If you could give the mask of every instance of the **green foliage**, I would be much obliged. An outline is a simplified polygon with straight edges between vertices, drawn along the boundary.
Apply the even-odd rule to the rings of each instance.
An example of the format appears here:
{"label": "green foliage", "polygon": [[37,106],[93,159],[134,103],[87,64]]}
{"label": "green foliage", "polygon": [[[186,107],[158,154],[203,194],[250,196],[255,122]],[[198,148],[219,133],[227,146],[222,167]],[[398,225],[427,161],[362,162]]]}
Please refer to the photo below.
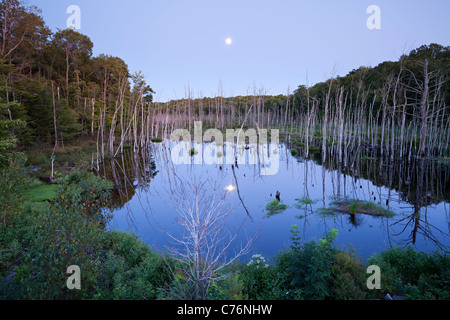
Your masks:
{"label": "green foliage", "polygon": [[284,204],[280,204],[280,202],[276,199],[274,199],[266,206],[267,216],[269,216],[269,217],[273,215],[278,214],[282,212],[287,209],[287,206]]}
{"label": "green foliage", "polygon": [[363,299],[367,296],[365,284],[366,279],[365,269],[360,260],[356,258],[353,252],[340,251],[332,245],[337,235],[337,230],[333,229],[317,242],[302,243],[298,227],[294,224],[291,229],[291,236],[292,244],[290,250],[279,254],[276,259],[276,265],[267,265],[261,255],[253,256],[253,260],[243,266],[240,275],[244,281],[244,291],[250,299],[266,299],[311,300],[320,299],[355,300]]}
{"label": "green foliage", "polygon": [[320,147],[312,145],[311,146],[310,144],[308,149],[310,153],[320,152],[318,151],[320,151]]}
{"label": "green foliage", "polygon": [[112,183],[110,181],[99,178],[91,173],[80,171],[75,171],[70,176],[66,176],[60,179],[53,204],[53,207],[58,211],[63,211],[68,209],[79,210],[84,213],[87,219],[106,223],[110,217],[104,214],[105,208],[110,202],[110,194],[113,187]]}
{"label": "green foliage", "polygon": [[[115,231],[107,231],[105,227],[111,216],[106,208],[110,198],[111,184],[89,173],[77,172],[70,176],[62,178],[52,201],[39,207],[28,206],[25,211],[27,231],[22,234],[16,231],[15,235],[25,243],[10,243],[9,248],[22,247],[26,244],[28,251],[22,254],[20,266],[15,268],[15,280],[0,287],[0,296],[10,297],[4,291],[11,287],[17,287],[18,292],[22,292],[22,298],[43,299],[155,299],[161,295],[161,289],[172,279],[167,271],[164,259],[155,253],[135,236]],[[70,265],[78,265],[81,270],[82,290],[71,291],[66,288],[67,276],[65,272]]]}
{"label": "green foliage", "polygon": [[313,204],[317,202],[311,199],[304,197],[303,198],[295,199],[298,203],[296,204],[296,208],[301,209],[305,208],[303,207],[305,206]]}
{"label": "green foliage", "polygon": [[277,257],[277,267],[281,270],[285,270],[287,274],[286,280],[283,286],[288,294],[286,299],[302,299],[313,300],[318,299],[320,300],[332,297],[332,290],[331,286],[332,280],[332,266],[338,251],[332,244],[338,232],[334,229],[318,242],[301,243],[297,228],[293,225],[292,232],[292,238],[293,244],[290,250],[282,254]]}
{"label": "green foliage", "polygon": [[95,296],[96,299],[118,300],[153,300],[159,297],[162,292],[161,290],[170,279],[164,259],[155,253],[146,245],[139,240],[136,235],[115,231],[106,233],[105,246],[108,250],[106,256],[101,265],[98,279],[96,285],[98,292]]}
{"label": "green foliage", "polygon": [[80,133],[81,127],[77,120],[79,117],[76,111],[72,108],[66,104],[65,100],[59,100],[57,108],[57,122],[59,130],[58,136],[58,140],[71,141]]}
{"label": "green foliage", "polygon": [[338,201],[332,202],[335,206],[334,210],[344,213],[354,214],[361,213],[370,215],[375,216],[380,216],[393,217],[395,214],[391,211],[385,208],[380,205],[370,201],[350,200],[351,201],[346,200],[342,201]]}
{"label": "green foliage", "polygon": [[[9,156],[8,151],[13,148],[17,146],[17,138],[15,134],[14,135],[14,130],[24,128],[26,123],[20,119],[11,120],[10,115],[15,109],[21,107],[18,103],[14,102],[10,103],[6,103],[2,97],[0,97],[0,168],[5,166],[7,164]],[[3,86],[0,82],[0,90],[3,89]]]}
{"label": "green foliage", "polygon": [[330,206],[328,207],[324,207],[320,208],[315,212],[320,216],[325,217],[329,217],[337,215],[336,214],[336,208],[334,206]]}
{"label": "green foliage", "polygon": [[28,181],[28,177],[24,166],[26,162],[26,157],[22,154],[16,153],[10,155],[6,166],[0,169],[0,214],[2,226],[6,228],[9,224],[13,223],[22,208],[23,196],[26,189],[26,184]]}
{"label": "green foliage", "polygon": [[296,137],[294,136],[292,136],[291,140],[294,145],[294,146],[299,147],[303,147],[306,145],[303,142]]}
{"label": "green foliage", "polygon": [[375,297],[379,297],[385,294],[394,292],[398,295],[402,295],[409,299],[419,300],[436,300],[434,299],[447,300],[450,298],[449,290],[450,284],[450,258],[446,255],[436,252],[428,254],[424,252],[416,252],[410,247],[403,249],[399,248],[389,249],[381,253],[370,258],[368,264],[378,265],[382,271],[381,274],[382,291],[371,291],[370,294]]}
{"label": "green foliage", "polygon": [[[101,261],[99,253],[104,235],[104,227],[110,217],[103,207],[109,199],[109,184],[91,174],[83,173],[76,173],[66,178],[62,179],[51,204],[45,205],[36,219],[32,228],[35,236],[24,263],[20,268],[19,277],[20,281],[27,289],[27,297],[35,299],[60,299],[81,298],[89,296],[93,290]],[[64,286],[67,279],[65,272],[70,265],[77,265],[83,270],[81,274],[83,286],[87,290],[77,291],[70,291]]]}
{"label": "green foliage", "polygon": [[[98,209],[86,210],[81,208],[79,199],[89,200],[96,208],[103,204],[93,199],[103,192],[108,193],[109,186],[90,174],[78,173],[62,179],[54,200],[39,207],[27,205],[11,227],[0,233],[0,254],[0,271],[3,276],[9,275],[15,264],[15,279],[11,281],[0,280],[0,299],[100,299],[105,300],[172,299],[175,293],[192,289],[187,278],[179,268],[179,262],[157,254],[144,244],[133,234],[116,231],[106,231],[100,220],[92,216],[106,213]],[[337,229],[330,230],[320,241],[303,243],[297,225],[291,227],[291,249],[278,255],[274,264],[269,264],[263,256],[254,254],[249,262],[232,266],[232,270],[224,270],[224,274],[231,271],[232,275],[212,284],[207,298],[218,300],[248,299],[252,300],[313,299],[356,300],[370,298],[382,299],[386,293],[402,295],[409,299],[449,299],[448,289],[450,281],[450,260],[446,254],[415,252],[412,248],[402,249],[390,249],[370,258],[366,265],[378,265],[381,270],[382,290],[367,290],[366,285],[366,269],[352,251],[344,251],[334,247],[333,243],[337,235]],[[68,291],[65,286],[67,265],[80,265],[82,272],[82,291]],[[96,195],[86,192],[95,189]],[[74,203],[78,203],[78,210],[74,208]],[[58,212],[65,207],[66,213]]]}
{"label": "green foliage", "polygon": [[252,259],[241,268],[240,276],[243,282],[243,293],[249,300],[279,300],[284,298],[284,293],[282,287],[282,283],[286,280],[284,279],[285,273],[283,272],[278,272],[277,268],[268,264],[260,254],[252,255]]}
{"label": "green foliage", "polygon": [[[28,249],[34,240],[35,236],[31,228],[39,209],[26,203],[23,210],[23,211],[19,213],[13,223],[6,228],[0,227],[0,277],[9,275],[14,271],[14,267],[17,266],[24,257]],[[0,291],[0,297],[2,296],[1,289]]]}
{"label": "green foliage", "polygon": [[352,201],[349,205],[349,209],[352,214],[355,214],[357,211],[358,206],[358,202],[356,201]]}
{"label": "green foliage", "polygon": [[366,285],[365,270],[360,260],[356,258],[352,252],[340,251],[335,256],[335,261],[331,268],[332,280],[331,285],[332,299],[337,300],[359,300],[365,298],[366,294]]}
{"label": "green foliage", "polygon": [[222,290],[224,295],[224,299],[227,300],[248,300],[248,296],[243,292],[244,290],[244,280],[242,279],[242,275],[238,273],[236,273],[226,278],[222,282]]}

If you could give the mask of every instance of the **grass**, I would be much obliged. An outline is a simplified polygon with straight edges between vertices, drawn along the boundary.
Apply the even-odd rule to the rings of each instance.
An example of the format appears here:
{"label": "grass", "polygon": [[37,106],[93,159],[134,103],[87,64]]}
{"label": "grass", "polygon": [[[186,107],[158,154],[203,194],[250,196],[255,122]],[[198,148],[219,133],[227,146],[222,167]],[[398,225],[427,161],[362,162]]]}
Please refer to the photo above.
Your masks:
{"label": "grass", "polygon": [[[53,151],[55,156],[54,167],[54,172],[55,176],[69,174],[71,170],[75,167],[89,170],[91,167],[91,154],[96,152],[96,142],[88,139],[81,139],[65,145],[65,148],[60,147],[53,150],[55,147],[45,144],[44,144],[30,148],[26,153],[28,157],[27,165],[35,166],[32,176],[43,180],[48,179],[51,173],[51,158]],[[123,145],[124,149],[126,149],[128,145]]]}
{"label": "grass", "polygon": [[30,184],[30,188],[25,192],[24,196],[27,202],[36,203],[44,202],[50,200],[54,197],[56,190],[56,186],[54,185],[48,185],[36,180],[35,180]]}
{"label": "grass", "polygon": [[282,212],[287,209],[287,206],[284,204],[280,204],[280,202],[276,199],[274,199],[266,206],[267,216],[270,216],[281,213]]}
{"label": "grass", "polygon": [[308,198],[304,197],[305,198],[295,199],[298,203],[296,205],[297,208],[300,209],[304,208],[305,205],[313,204],[317,202],[317,201],[312,200]]}
{"label": "grass", "polygon": [[316,212],[319,216],[326,217],[334,216],[335,215],[337,211],[335,207],[333,206],[329,206],[331,207],[327,207],[319,208]]}
{"label": "grass", "polygon": [[337,201],[333,203],[334,206],[334,210],[338,212],[352,214],[352,215],[357,214],[365,214],[375,216],[391,217],[395,215],[392,211],[388,210],[381,206],[372,202],[368,201],[350,200],[345,201]]}

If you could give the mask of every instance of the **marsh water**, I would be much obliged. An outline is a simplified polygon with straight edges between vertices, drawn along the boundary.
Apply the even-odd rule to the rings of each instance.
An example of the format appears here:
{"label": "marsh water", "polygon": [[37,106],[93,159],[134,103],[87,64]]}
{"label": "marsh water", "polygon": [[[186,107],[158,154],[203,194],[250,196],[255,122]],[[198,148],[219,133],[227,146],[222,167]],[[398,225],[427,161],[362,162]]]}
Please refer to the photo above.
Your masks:
{"label": "marsh water", "polygon": [[[225,194],[227,204],[233,209],[227,220],[226,229],[236,236],[229,251],[236,250],[254,234],[258,235],[248,255],[259,253],[270,259],[282,250],[288,249],[291,244],[291,227],[296,224],[303,242],[319,239],[333,228],[338,230],[335,246],[345,249],[355,248],[357,256],[365,259],[388,248],[410,246],[417,250],[449,252],[450,238],[450,166],[448,162],[414,159],[401,162],[391,162],[374,157],[360,149],[347,153],[345,161],[337,161],[332,149],[327,150],[327,160],[323,164],[321,152],[309,154],[308,158],[302,157],[302,149],[295,157],[291,153],[292,145],[283,142],[279,146],[279,160],[278,173],[271,175],[261,175],[261,164],[242,163],[237,166],[233,164],[174,164],[170,155],[175,143],[165,139],[162,143],[152,143],[150,150],[142,150],[136,153],[129,150],[117,158],[105,162],[98,173],[114,182],[114,217],[110,227],[125,231],[131,231],[156,250],[163,251],[173,243],[166,233],[182,236],[184,230],[178,222],[179,214],[173,200],[174,192],[171,186],[175,178],[187,181],[207,182],[219,187],[218,191]],[[393,216],[376,216],[358,213],[354,214],[334,211],[336,200],[350,201],[354,200],[367,201],[392,212]],[[266,206],[275,199],[277,192],[286,209],[275,213],[267,211]]]}

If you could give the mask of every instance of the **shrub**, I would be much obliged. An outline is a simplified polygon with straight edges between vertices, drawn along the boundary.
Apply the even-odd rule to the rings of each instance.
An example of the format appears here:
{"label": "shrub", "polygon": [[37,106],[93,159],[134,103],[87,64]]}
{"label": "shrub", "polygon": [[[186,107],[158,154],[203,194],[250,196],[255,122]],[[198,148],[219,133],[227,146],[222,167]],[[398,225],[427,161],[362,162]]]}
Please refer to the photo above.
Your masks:
{"label": "shrub", "polygon": [[277,268],[268,264],[265,260],[265,258],[258,254],[252,256],[252,259],[242,267],[240,274],[243,282],[243,292],[245,296],[252,300],[278,300],[284,298],[282,286],[281,285],[284,281],[284,273],[279,273]]}
{"label": "shrub", "polygon": [[0,168],[0,277],[9,275],[14,264],[20,259],[23,254],[24,246],[19,235],[22,231],[23,214],[21,214],[23,207],[24,194],[26,190],[26,184],[28,180],[24,166],[26,159],[23,154],[14,154],[14,156],[10,155],[7,159],[7,164]]}
{"label": "shrub", "polygon": [[388,293],[393,294],[402,295],[410,299],[423,299],[430,300],[439,299],[446,300],[450,298],[449,290],[450,284],[450,258],[438,252],[428,253],[414,251],[410,246],[405,249],[399,248],[389,249],[371,257],[368,262],[371,265],[378,265],[381,270],[381,282],[382,286],[381,291],[369,293],[373,297],[379,297]]}
{"label": "shrub", "polygon": [[[103,206],[107,204],[109,197],[109,183],[91,174],[85,173],[76,173],[61,180],[61,184],[57,189],[55,197],[51,204],[43,206],[42,210],[36,219],[32,228],[34,235],[34,240],[30,246],[29,250],[22,266],[18,268],[18,279],[27,289],[27,298],[38,299],[63,299],[86,298],[92,294],[101,261],[100,255],[104,234],[104,229],[109,217]],[[66,271],[70,265],[78,265],[81,270],[81,280],[84,290],[69,291],[65,286],[67,278]]]}
{"label": "shrub", "polygon": [[277,257],[277,268],[281,271],[286,270],[287,274],[286,281],[283,286],[288,294],[286,299],[303,299],[312,300],[317,299],[321,300],[328,298],[332,295],[331,285],[332,281],[332,272],[331,268],[338,250],[331,245],[337,235],[337,231],[333,229],[322,239],[318,242],[301,243],[297,226],[293,225],[291,231],[293,244],[290,250],[282,254]]}
{"label": "shrub", "polygon": [[366,279],[364,275],[365,271],[360,261],[356,258],[352,252],[340,251],[335,256],[335,261],[331,268],[332,279],[331,288],[333,300],[359,300],[365,297],[365,291]]}
{"label": "shrub", "polygon": [[248,296],[244,293],[244,281],[240,275],[240,274],[236,273],[226,278],[222,281],[222,288],[223,296],[225,300],[248,300]]}
{"label": "shrub", "polygon": [[138,239],[135,235],[116,231],[106,232],[105,246],[108,250],[106,256],[99,269],[100,271],[97,283],[98,292],[95,298],[100,299],[140,300],[144,299],[149,300],[154,300],[160,296],[161,290],[170,279],[164,260]]}
{"label": "shrub", "polygon": [[9,157],[6,166],[0,168],[0,217],[4,228],[13,223],[22,209],[23,197],[26,190],[26,185],[28,181],[28,177],[25,168],[26,158],[23,154],[17,153]]}

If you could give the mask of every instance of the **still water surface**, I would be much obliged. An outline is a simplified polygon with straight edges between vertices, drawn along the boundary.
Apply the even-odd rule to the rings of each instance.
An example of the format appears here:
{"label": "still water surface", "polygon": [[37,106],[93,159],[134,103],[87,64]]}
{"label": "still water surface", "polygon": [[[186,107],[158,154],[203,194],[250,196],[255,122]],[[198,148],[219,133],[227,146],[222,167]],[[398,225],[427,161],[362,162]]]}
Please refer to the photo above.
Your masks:
{"label": "still water surface", "polygon": [[[207,181],[219,187],[219,191],[226,194],[226,203],[235,209],[228,218],[227,227],[234,232],[240,232],[229,249],[231,253],[255,233],[259,235],[248,255],[259,253],[270,259],[282,250],[289,249],[292,224],[297,225],[303,242],[321,239],[325,233],[334,228],[339,232],[334,245],[344,249],[353,247],[363,260],[376,253],[391,247],[402,247],[410,245],[417,250],[431,251],[438,250],[448,253],[450,244],[449,233],[450,227],[448,189],[449,165],[419,165],[406,169],[396,164],[383,164],[375,160],[351,157],[352,164],[350,172],[332,163],[322,165],[319,160],[310,160],[292,156],[287,144],[280,144],[278,173],[274,175],[261,175],[259,164],[240,164],[234,171],[231,165],[184,164],[174,165],[170,155],[174,142],[154,143],[150,152],[138,154],[128,153],[105,164],[100,171],[105,176],[115,182],[118,188],[115,194],[115,210],[111,228],[133,232],[154,249],[163,251],[172,244],[164,231],[180,236],[184,230],[177,222],[178,213],[173,203],[173,194],[170,187],[175,175],[180,179],[187,181]],[[322,209],[331,207],[337,199],[354,199],[373,202],[395,213],[393,217],[377,217],[364,214],[349,215]],[[268,214],[266,207],[275,197],[278,190],[282,203],[287,206],[286,210],[274,215]],[[420,170],[426,170],[419,181]],[[296,199],[309,199],[302,203]]]}

